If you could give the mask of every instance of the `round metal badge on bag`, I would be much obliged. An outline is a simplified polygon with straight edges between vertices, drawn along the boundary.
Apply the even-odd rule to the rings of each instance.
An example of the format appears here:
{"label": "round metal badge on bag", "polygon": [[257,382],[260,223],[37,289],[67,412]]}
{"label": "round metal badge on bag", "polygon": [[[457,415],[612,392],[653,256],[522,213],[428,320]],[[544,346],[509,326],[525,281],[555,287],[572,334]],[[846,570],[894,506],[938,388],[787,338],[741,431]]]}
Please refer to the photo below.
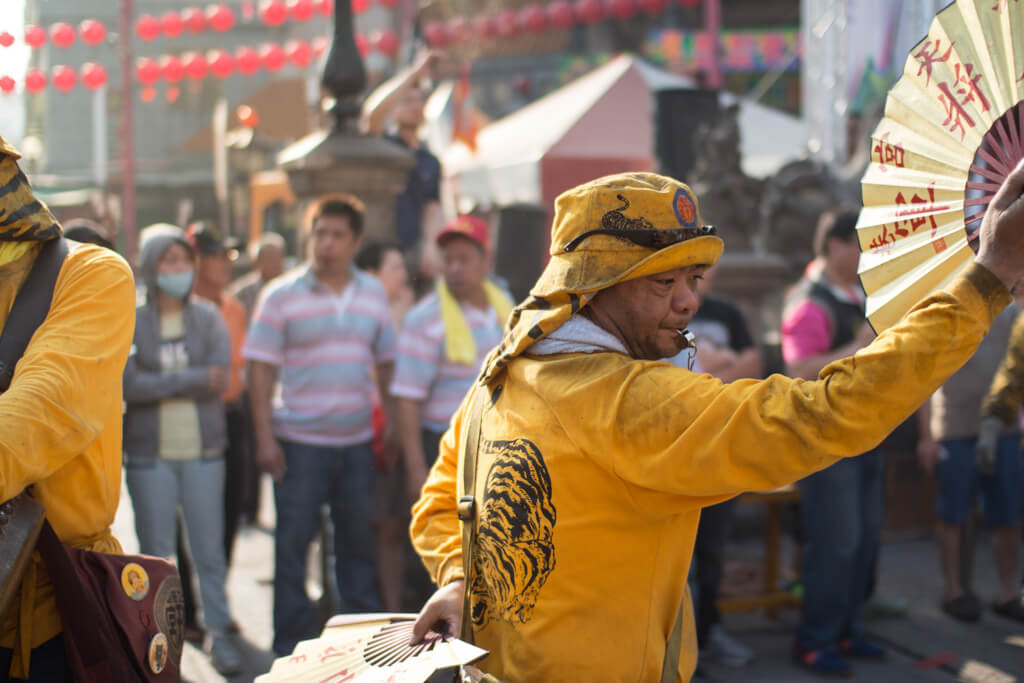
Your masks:
{"label": "round metal badge on bag", "polygon": [[178,576],[168,576],[162,581],[155,594],[153,605],[154,621],[160,635],[165,637],[168,657],[171,662],[180,663],[184,641],[184,602],[181,582]]}
{"label": "round metal badge on bag", "polygon": [[148,649],[148,662],[150,670],[155,674],[160,674],[166,666],[169,654],[168,638],[162,633],[157,633],[151,640]]}
{"label": "round metal badge on bag", "polygon": [[147,572],[142,566],[133,562],[125,565],[121,572],[121,584],[125,594],[133,600],[138,601],[143,601],[148,594],[150,586],[150,580]]}

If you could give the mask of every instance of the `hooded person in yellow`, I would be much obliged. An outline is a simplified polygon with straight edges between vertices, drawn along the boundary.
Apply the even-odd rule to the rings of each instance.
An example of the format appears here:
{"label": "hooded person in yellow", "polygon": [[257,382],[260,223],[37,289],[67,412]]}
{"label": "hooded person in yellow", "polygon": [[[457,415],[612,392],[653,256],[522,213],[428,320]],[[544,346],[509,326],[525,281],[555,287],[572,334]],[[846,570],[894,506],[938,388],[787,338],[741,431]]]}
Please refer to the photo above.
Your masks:
{"label": "hooded person in yellow", "polygon": [[[491,353],[481,376],[453,419],[414,512],[411,529],[414,545],[440,587],[415,624],[414,639],[433,629],[458,635],[463,618],[470,620],[473,641],[490,652],[480,668],[504,681],[689,681],[695,666],[696,646],[686,581],[700,510],[745,491],[772,489],[874,447],[972,354],[996,314],[1010,302],[1009,290],[1024,274],[1024,169],[1015,170],[985,215],[979,255],[948,289],[928,298],[856,356],[831,363],[814,382],[777,376],[726,383],[658,360],[676,354],[697,305],[695,282],[720,256],[723,242],[702,224],[695,197],[685,185],[655,174],[637,173],[604,177],[563,193],[556,201],[549,263],[528,298],[513,311],[502,344]],[[475,529],[470,572],[465,570],[459,512]],[[473,436],[479,425],[479,449],[462,456]],[[470,487],[463,486],[464,468],[476,464]],[[463,607],[464,588],[468,583],[469,613]]]}
{"label": "hooded person in yellow", "polygon": [[[105,552],[122,551],[110,529],[118,504],[121,482],[121,378],[132,340],[136,296],[131,271],[117,254],[100,246],[73,245],[58,275],[48,315],[17,364],[9,389],[0,395],[0,500],[6,501],[30,486],[60,540],[72,546]],[[63,646],[59,637],[62,629],[50,580],[41,560],[36,553],[0,626],[0,675],[4,680],[59,676],[63,680]],[[0,331],[6,325],[15,298],[45,241],[60,237],[62,229],[44,204],[34,197],[28,181],[17,165],[18,152],[0,137]]]}

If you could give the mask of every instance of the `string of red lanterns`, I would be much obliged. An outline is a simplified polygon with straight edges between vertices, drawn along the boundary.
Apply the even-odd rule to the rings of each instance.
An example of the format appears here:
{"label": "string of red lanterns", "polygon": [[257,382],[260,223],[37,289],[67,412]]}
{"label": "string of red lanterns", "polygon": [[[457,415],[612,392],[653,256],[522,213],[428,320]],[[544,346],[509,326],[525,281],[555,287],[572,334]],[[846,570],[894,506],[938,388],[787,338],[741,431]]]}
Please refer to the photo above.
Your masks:
{"label": "string of red lanterns", "polygon": [[[555,0],[546,5],[530,4],[518,10],[504,10],[495,14],[428,22],[423,29],[424,38],[433,48],[459,44],[475,39],[512,38],[523,32],[540,33],[552,29],[567,29],[578,23],[593,24],[610,17],[622,20],[631,18],[641,11],[652,15],[661,14],[669,0]],[[237,72],[248,77],[260,71],[277,72],[290,62],[299,68],[306,68],[328,48],[328,38],[319,37],[311,41],[293,40],[285,44],[267,43],[257,48],[242,45],[232,53],[216,48],[205,53],[193,51],[156,58],[142,57],[136,61],[136,79],[147,91],[162,79],[173,85],[185,78],[196,81],[209,77],[227,78]],[[230,30],[235,24],[234,10],[225,5],[211,5],[206,10],[196,7],[166,12],[158,19],[149,15],[140,16],[135,27],[140,39],[151,40],[162,34],[173,38],[184,32],[201,33],[207,30],[222,32]],[[82,65],[80,73],[68,65],[56,65],[48,75],[37,68],[29,69],[24,79],[25,89],[32,93],[41,92],[50,83],[61,92],[70,92],[79,82],[94,91],[107,83],[107,73],[102,65],[90,62]],[[259,7],[260,20],[269,25],[278,25],[289,19],[307,22],[317,11],[327,15],[333,11],[333,0],[263,0]],[[397,54],[400,40],[394,31],[388,29],[354,37],[357,47],[363,57],[373,50],[391,58]],[[108,32],[102,23],[91,18],[79,23],[78,34],[85,43],[95,45],[103,42]],[[50,26],[49,40],[61,48],[74,43],[75,28],[63,21]],[[39,26],[26,27],[25,41],[34,47],[45,44],[48,32]],[[0,92],[11,93],[16,87],[16,81],[7,75],[0,77]],[[353,0],[355,12],[366,11],[371,0]],[[0,46],[12,45],[15,38],[6,32],[0,32]],[[673,0],[687,7],[699,7],[701,0]],[[397,6],[398,0],[375,0],[384,8]]]}
{"label": "string of red lanterns", "polygon": [[[467,42],[475,34],[484,39],[498,37],[511,38],[524,31],[540,33],[550,28],[566,29],[577,23],[595,24],[610,16],[620,20],[630,19],[640,11],[653,15],[662,13],[670,0],[555,0],[547,5],[531,4],[517,10],[504,10],[494,15],[482,15],[472,18],[456,17],[446,21],[430,21],[424,28],[424,34],[430,44],[437,46]],[[143,41],[150,42],[162,36],[173,40],[185,32],[193,34],[230,31],[236,25],[236,11],[228,4],[218,3],[203,8],[196,6],[184,8],[180,11],[168,10],[158,17],[143,13],[135,22],[135,33]],[[86,19],[76,28],[65,22],[57,22],[47,29],[35,25],[26,27],[24,41],[32,48],[42,47],[48,39],[57,47],[66,48],[75,42],[76,36],[89,45],[98,45],[107,37],[108,29],[96,19]],[[334,0],[261,0],[256,17],[267,26],[276,27],[288,21],[308,22],[317,14],[328,16],[333,13]],[[357,14],[367,11],[373,1],[387,9],[395,8],[400,0],[352,0],[352,9]],[[15,42],[13,35],[5,31],[0,33],[0,46],[8,47]],[[679,5],[692,8],[700,5],[702,0],[673,0]],[[382,47],[390,49],[391,41],[385,37]],[[386,55],[390,50],[381,49]]]}
{"label": "string of red lanterns", "polygon": [[[144,88],[153,86],[161,80],[174,84],[184,79],[199,81],[211,75],[221,79],[230,77],[235,71],[248,77],[263,69],[274,74],[289,63],[301,69],[309,66],[315,58],[324,54],[329,46],[327,37],[318,37],[311,41],[293,40],[284,44],[266,43],[258,47],[241,46],[232,53],[222,49],[214,49],[207,52],[188,51],[180,55],[169,54],[158,57],[141,57],[136,60],[135,78]],[[79,72],[67,65],[55,65],[48,75],[43,71],[35,68],[28,70],[24,81],[26,90],[31,93],[42,92],[50,83],[60,92],[71,92],[80,81],[89,90],[99,89],[107,83],[107,71],[101,64],[89,62],[83,64]],[[398,39],[391,31],[374,37],[375,45],[393,46],[392,50],[397,51]],[[16,81],[7,75],[0,77],[0,92],[8,94],[16,89]],[[361,44],[360,49],[365,52],[369,44],[363,36],[357,36],[357,44]]]}

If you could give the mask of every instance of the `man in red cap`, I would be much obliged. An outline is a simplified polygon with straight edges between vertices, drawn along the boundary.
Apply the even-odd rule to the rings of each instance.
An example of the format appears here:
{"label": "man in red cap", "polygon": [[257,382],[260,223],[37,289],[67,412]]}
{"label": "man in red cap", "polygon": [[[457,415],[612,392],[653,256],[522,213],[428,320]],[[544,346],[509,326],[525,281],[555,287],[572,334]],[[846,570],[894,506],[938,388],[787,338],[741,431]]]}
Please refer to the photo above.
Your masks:
{"label": "man in red cap", "polygon": [[[428,470],[437,458],[440,439],[465,394],[472,385],[488,352],[501,341],[503,326],[512,308],[512,301],[506,293],[487,278],[491,266],[489,229],[486,222],[478,217],[465,215],[456,218],[445,226],[435,240],[442,253],[442,276],[434,289],[406,315],[399,337],[397,362],[391,392],[396,402],[409,502],[418,498]],[[431,594],[432,587],[422,568],[418,567],[416,584],[419,605]]]}

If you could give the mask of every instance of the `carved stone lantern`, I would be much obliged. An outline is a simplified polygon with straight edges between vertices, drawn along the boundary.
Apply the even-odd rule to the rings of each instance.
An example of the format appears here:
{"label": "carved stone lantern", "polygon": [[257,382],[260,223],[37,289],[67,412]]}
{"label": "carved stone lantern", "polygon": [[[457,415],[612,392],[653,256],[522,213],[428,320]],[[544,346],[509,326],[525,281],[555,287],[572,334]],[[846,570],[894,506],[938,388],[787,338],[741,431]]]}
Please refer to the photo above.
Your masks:
{"label": "carved stone lantern", "polygon": [[321,81],[325,90],[333,99],[328,111],[331,121],[330,129],[313,132],[280,152],[277,158],[278,165],[286,172],[291,190],[300,201],[309,201],[328,193],[342,192],[354,195],[364,203],[366,210],[365,233],[372,240],[394,241],[396,234],[394,215],[395,198],[404,188],[414,163],[413,153],[403,147],[380,137],[364,134],[359,131],[360,96],[366,85],[366,74],[361,56],[355,44],[351,0],[336,0],[333,39]]}

